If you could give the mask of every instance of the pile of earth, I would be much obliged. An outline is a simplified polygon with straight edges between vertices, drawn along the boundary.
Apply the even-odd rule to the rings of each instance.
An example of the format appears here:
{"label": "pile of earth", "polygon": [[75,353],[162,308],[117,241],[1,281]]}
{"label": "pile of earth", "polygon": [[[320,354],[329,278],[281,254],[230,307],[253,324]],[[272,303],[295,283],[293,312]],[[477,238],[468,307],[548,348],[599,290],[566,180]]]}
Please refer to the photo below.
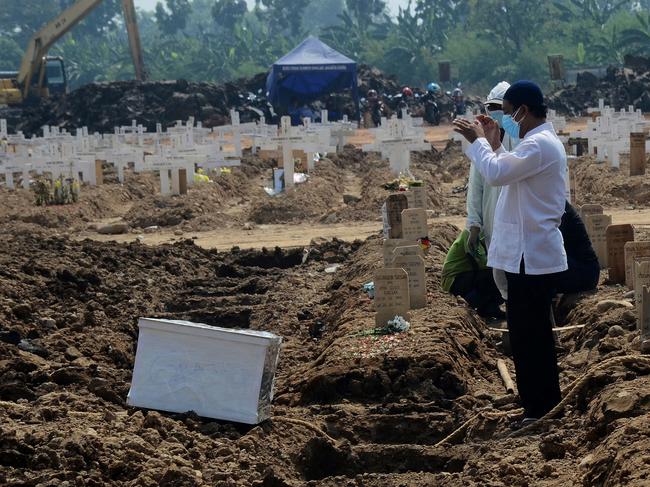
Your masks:
{"label": "pile of earth", "polygon": [[[220,176],[212,175],[212,182],[193,185],[185,196],[164,196],[160,194],[158,177],[152,173],[137,174],[127,169],[124,185],[119,183],[113,165],[104,165],[104,184],[96,187],[82,186],[78,203],[58,206],[36,207],[33,191],[0,189],[0,233],[13,234],[17,232],[60,234],[75,234],[83,232],[93,225],[122,222],[134,231],[140,232],[149,227],[178,227],[181,231],[194,232],[245,225],[249,222],[257,224],[272,224],[313,222],[330,223],[379,220],[382,203],[390,193],[382,186],[393,179],[386,162],[373,153],[367,153],[348,145],[340,154],[330,154],[316,165],[307,182],[276,196],[269,196],[263,189],[272,185],[272,168],[278,162],[273,159],[263,159],[245,150],[241,165]],[[428,208],[438,216],[464,214],[465,193],[454,192],[455,186],[464,186],[469,163],[454,144],[441,152],[431,151],[413,153],[412,171],[414,176],[425,181],[428,188]]]}
{"label": "pile of earth", "polygon": [[[629,206],[640,207],[650,207],[650,181],[646,175],[638,176],[629,176],[629,157],[623,157],[619,169],[612,169],[607,162],[597,162],[593,156],[585,156],[569,161],[570,170],[577,183],[577,204],[600,204],[604,206],[615,207]],[[650,172],[650,162],[646,166],[646,172]]]}
{"label": "pile of earth", "polygon": [[21,232],[32,234],[57,233],[73,233],[85,230],[90,222],[118,217],[130,206],[156,192],[159,184],[153,173],[134,174],[129,172],[124,184],[119,184],[114,166],[104,165],[104,184],[96,187],[82,186],[79,201],[73,204],[45,206],[36,206],[34,191],[21,189],[11,190],[4,188],[0,189],[0,233],[11,235]]}
{"label": "pile of earth", "polygon": [[[275,112],[271,111],[265,96],[266,73],[260,73],[251,78],[220,84],[208,82],[191,82],[184,80],[139,82],[133,80],[95,83],[88,84],[66,95],[54,96],[31,103],[21,108],[3,108],[0,112],[0,118],[7,118],[9,132],[22,131],[26,136],[41,135],[42,125],[56,125],[69,131],[86,126],[92,132],[110,133],[118,126],[128,126],[135,120],[149,131],[155,131],[157,122],[168,128],[180,120],[185,121],[191,116],[208,128],[230,123],[229,110],[239,110],[242,123],[258,119],[262,113],[268,122],[277,122]],[[359,93],[364,97],[369,89],[376,89],[386,100],[388,107],[390,98],[401,93],[402,87],[395,77],[386,76],[380,70],[359,64],[358,71]],[[332,119],[346,115],[351,119],[356,119],[357,111],[349,92],[325,96],[310,105],[319,113],[320,109],[327,108],[332,115]],[[443,94],[438,101],[442,112],[452,112],[452,100]],[[412,108],[414,115],[421,116],[423,108],[415,97]],[[413,88],[418,97],[424,94],[423,89]],[[479,99],[468,98],[468,105],[475,104]]]}
{"label": "pile of earth", "polygon": [[[647,450],[650,445],[648,378],[650,368],[639,356],[634,312],[621,287],[601,285],[597,294],[577,296],[557,315],[562,324],[586,326],[562,333],[560,361],[563,387],[582,373],[619,355],[638,359],[638,364],[614,365],[592,375],[569,401],[563,418],[546,422],[525,436],[509,437],[508,421],[516,414],[516,396],[505,393],[496,370],[496,360],[503,357],[494,344],[501,332],[493,331],[462,301],[438,290],[443,258],[458,229],[448,224],[430,227],[433,246],[426,258],[429,307],[411,312],[409,332],[393,335],[374,335],[373,304],[361,290],[381,261],[381,239],[347,243],[335,240],[294,250],[216,252],[199,248],[188,241],[158,247],[23,236],[0,239],[0,444],[0,481],[3,485],[156,486],[357,486],[576,485],[640,486],[648,484]],[[254,427],[197,417],[194,413],[174,414],[130,408],[125,405],[137,345],[137,316],[187,319],[212,325],[267,330],[283,336],[272,419]],[[444,445],[436,444],[473,416],[474,420]],[[342,265],[334,275],[323,271],[334,262]]]}
{"label": "pile of earth", "polygon": [[617,110],[626,109],[631,106],[644,112],[650,112],[650,59],[629,55],[625,59],[623,68],[610,66],[605,77],[600,79],[593,74],[586,72],[579,74],[575,85],[562,88],[556,91],[547,98],[548,106],[566,116],[579,116],[586,115],[587,109],[597,107],[599,99],[604,99],[605,104]]}
{"label": "pile of earth", "polygon": [[[269,196],[262,187],[270,185],[272,161],[264,162],[253,156],[245,156],[241,167],[233,169],[232,174],[217,178],[212,184],[194,186],[185,196],[169,197],[150,195],[134,203],[123,219],[133,228],[145,228],[149,226],[170,227],[180,226],[183,231],[197,231],[244,224],[279,224],[312,222],[333,223],[380,220],[382,205],[390,192],[382,187],[393,179],[387,161],[380,159],[378,154],[368,153],[348,145],[340,154],[330,154],[317,163],[306,182],[275,196]],[[460,215],[464,213],[465,195],[453,193],[453,187],[464,183],[465,175],[455,179],[448,171],[460,165],[465,165],[465,174],[469,163],[455,145],[442,152],[433,150],[413,154],[412,172],[415,177],[424,181],[428,189],[428,208],[438,215]]]}

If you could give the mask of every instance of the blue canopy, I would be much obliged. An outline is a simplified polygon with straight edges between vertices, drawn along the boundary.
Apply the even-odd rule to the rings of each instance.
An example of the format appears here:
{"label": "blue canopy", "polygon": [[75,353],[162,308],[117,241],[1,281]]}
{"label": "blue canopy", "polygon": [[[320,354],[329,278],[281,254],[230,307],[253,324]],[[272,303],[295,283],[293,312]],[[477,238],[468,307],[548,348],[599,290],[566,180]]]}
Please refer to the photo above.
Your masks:
{"label": "blue canopy", "polygon": [[315,37],[309,36],[298,46],[273,64],[266,83],[267,96],[271,104],[288,106],[293,102],[305,103],[313,101],[326,94],[350,89],[358,112],[358,106],[357,67],[356,62],[341,54],[325,44]]}

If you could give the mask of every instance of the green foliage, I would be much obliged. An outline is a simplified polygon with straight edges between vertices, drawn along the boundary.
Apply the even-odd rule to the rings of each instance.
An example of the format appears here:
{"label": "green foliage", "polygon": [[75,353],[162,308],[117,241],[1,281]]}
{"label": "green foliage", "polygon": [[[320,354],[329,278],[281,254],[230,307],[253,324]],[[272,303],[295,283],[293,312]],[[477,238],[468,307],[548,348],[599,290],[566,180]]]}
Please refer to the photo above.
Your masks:
{"label": "green foliage", "polygon": [[216,23],[225,27],[230,30],[234,29],[235,25],[241,21],[247,11],[247,6],[245,0],[217,0],[212,7],[212,15]]}
{"label": "green foliage", "polygon": [[62,175],[55,180],[53,185],[46,178],[38,178],[31,187],[34,193],[35,201],[36,206],[60,205],[76,203],[78,201],[80,188],[79,187],[79,182],[70,178],[66,179]]}
{"label": "green foliage", "polygon": [[[220,82],[265,71],[277,59],[296,46],[308,34],[318,35],[331,46],[349,57],[397,75],[403,84],[422,87],[438,78],[438,61],[451,60],[453,77],[481,94],[499,81],[529,78],[548,85],[547,54],[563,54],[567,67],[619,63],[626,53],[650,54],[650,0],[554,0],[547,2],[532,0],[413,0],[394,17],[388,16],[386,0],[257,0],[250,11],[245,0],[160,0],[154,12],[137,11],[146,67],[153,79],[188,79]],[[87,82],[134,78],[121,11],[121,0],[105,0],[92,14],[55,45],[51,53],[64,56],[73,89]],[[73,0],[23,0],[6,2],[0,12],[0,69],[18,69],[23,49],[33,32],[52,19]]]}
{"label": "green foliage", "polygon": [[187,19],[190,14],[192,8],[189,0],[165,0],[165,6],[163,6],[162,2],[157,2],[155,10],[155,17],[158,25],[161,31],[166,34],[174,34],[180,30],[186,29]]}

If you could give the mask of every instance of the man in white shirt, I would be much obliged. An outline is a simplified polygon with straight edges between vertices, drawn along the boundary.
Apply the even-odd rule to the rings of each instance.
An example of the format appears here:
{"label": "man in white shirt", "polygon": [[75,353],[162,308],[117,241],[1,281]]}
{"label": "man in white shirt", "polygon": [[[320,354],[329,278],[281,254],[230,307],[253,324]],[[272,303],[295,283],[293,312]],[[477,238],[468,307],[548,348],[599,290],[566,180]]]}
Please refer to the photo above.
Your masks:
{"label": "man in white shirt", "polygon": [[482,116],[474,123],[464,120],[454,121],[456,131],[462,134],[471,144],[467,151],[469,158],[488,184],[502,187],[495,214],[493,232],[488,255],[488,266],[505,271],[508,285],[507,318],[518,388],[524,410],[524,424],[544,416],[560,401],[559,376],[550,313],[557,274],[568,269],[562,235],[559,228],[565,205],[565,176],[567,165],[566,153],[551,124],[546,122],[547,109],[540,88],[530,81],[519,81],[511,86],[504,95],[503,107],[504,111],[503,127],[512,137],[518,137],[522,140],[513,152],[507,152],[500,143],[498,126],[492,118]]}

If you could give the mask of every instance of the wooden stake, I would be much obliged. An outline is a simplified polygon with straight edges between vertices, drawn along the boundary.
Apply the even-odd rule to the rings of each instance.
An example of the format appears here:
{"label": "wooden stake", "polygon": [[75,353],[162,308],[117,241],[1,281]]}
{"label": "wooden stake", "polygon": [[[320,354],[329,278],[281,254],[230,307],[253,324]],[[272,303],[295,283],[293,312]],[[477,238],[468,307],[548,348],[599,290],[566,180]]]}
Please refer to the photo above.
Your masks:
{"label": "wooden stake", "polygon": [[515,389],[514,383],[512,380],[508,371],[507,367],[505,363],[502,359],[497,359],[497,367],[503,382],[506,388],[507,393],[513,393],[514,395]]}

